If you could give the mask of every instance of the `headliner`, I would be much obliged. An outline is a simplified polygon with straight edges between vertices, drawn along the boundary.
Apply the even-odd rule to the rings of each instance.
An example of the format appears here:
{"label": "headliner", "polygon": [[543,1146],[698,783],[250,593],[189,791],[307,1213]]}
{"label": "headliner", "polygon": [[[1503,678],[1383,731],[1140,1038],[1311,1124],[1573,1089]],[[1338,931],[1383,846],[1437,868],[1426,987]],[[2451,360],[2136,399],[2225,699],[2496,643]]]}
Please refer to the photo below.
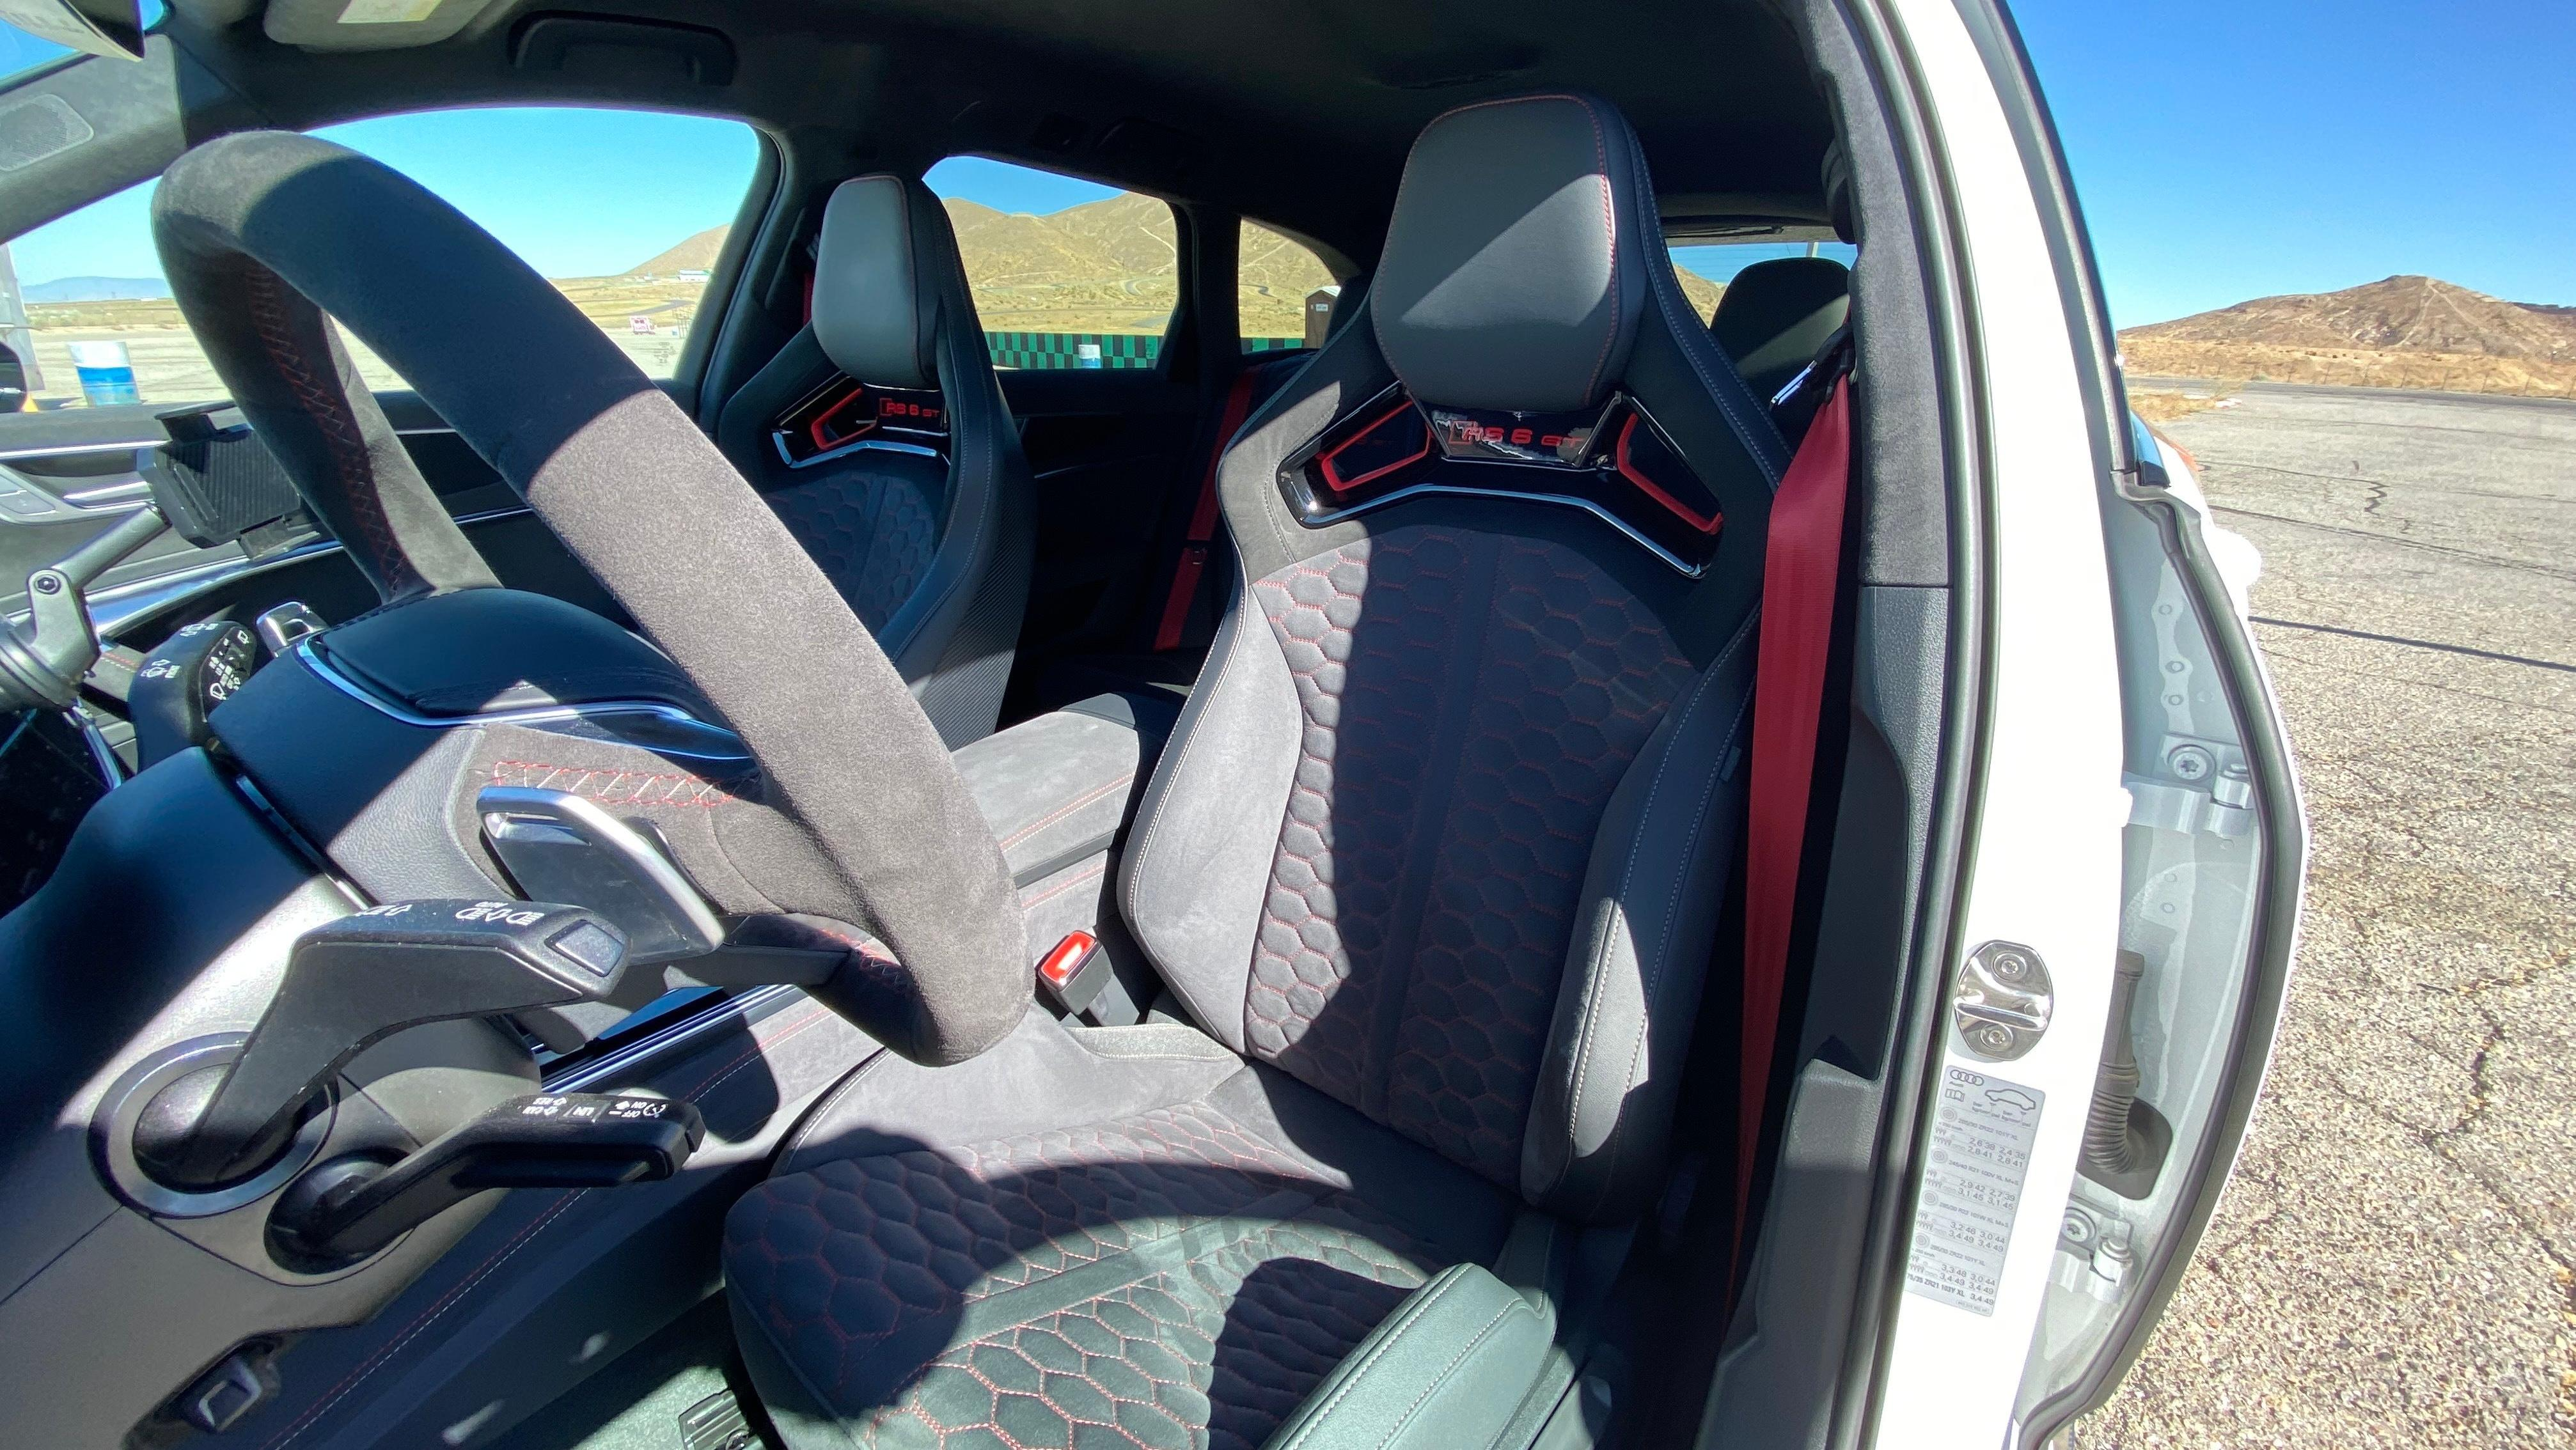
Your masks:
{"label": "headliner", "polygon": [[[1586,88],[1619,104],[1639,131],[1670,217],[1822,219],[1817,170],[1832,127],[1808,65],[1772,0],[1654,0],[1597,10],[1578,26],[1542,0],[1253,0],[1233,5],[1194,0],[638,0],[611,9],[497,0],[452,41],[403,51],[307,53],[267,41],[248,0],[178,0],[172,36],[230,81],[274,124],[307,127],[391,111],[510,100],[614,102],[737,116],[770,131],[810,182],[876,169],[918,170],[948,154],[974,151],[1232,210],[1281,226],[1358,262],[1373,255],[1410,140],[1431,117],[1465,101],[1547,87]],[[724,32],[739,61],[729,84],[698,84],[671,56],[644,50],[586,49],[557,69],[514,64],[512,38],[537,13],[684,23]]]}

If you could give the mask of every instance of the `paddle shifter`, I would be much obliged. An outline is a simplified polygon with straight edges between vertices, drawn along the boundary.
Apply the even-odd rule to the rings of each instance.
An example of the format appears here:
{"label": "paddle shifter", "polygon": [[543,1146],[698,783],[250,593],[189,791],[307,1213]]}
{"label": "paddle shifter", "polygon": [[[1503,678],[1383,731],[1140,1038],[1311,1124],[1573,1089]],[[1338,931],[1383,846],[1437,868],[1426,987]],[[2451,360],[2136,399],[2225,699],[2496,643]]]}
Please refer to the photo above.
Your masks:
{"label": "paddle shifter", "polygon": [[404,1028],[442,1020],[496,1015],[607,997],[626,970],[625,936],[598,915],[582,908],[517,901],[448,900],[389,903],[316,927],[296,941],[283,982],[235,1061],[176,1079],[151,1100],[136,1126],[135,1153],[146,1174],[174,1189],[205,1191],[247,1179],[277,1159],[309,1111],[322,1105],[340,1070],[363,1049]]}

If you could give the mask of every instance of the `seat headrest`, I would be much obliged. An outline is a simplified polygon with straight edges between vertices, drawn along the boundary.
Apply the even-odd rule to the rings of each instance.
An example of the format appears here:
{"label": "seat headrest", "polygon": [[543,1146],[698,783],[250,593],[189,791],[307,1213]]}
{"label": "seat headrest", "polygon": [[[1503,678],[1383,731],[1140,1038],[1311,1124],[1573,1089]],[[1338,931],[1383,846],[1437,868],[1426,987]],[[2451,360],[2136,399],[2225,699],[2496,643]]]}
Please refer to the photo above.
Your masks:
{"label": "seat headrest", "polygon": [[1824,257],[1790,257],[1763,261],[1744,268],[1726,285],[1709,325],[1711,334],[1758,397],[1769,398],[1803,369],[1848,318],[1850,275],[1843,263]]}
{"label": "seat headrest", "polygon": [[939,280],[953,265],[954,246],[944,209],[925,187],[896,176],[880,174],[853,178],[838,185],[828,200],[818,241],[810,322],[817,341],[833,364],[856,381],[886,387],[917,389],[938,387],[935,346],[943,302]]}
{"label": "seat headrest", "polygon": [[1426,405],[1547,413],[1583,410],[1603,401],[1626,365],[1648,292],[1647,247],[1661,245],[1652,196],[1640,196],[1636,141],[1623,117],[1606,102],[1576,93],[1548,93],[1467,105],[1433,120],[1413,146],[1400,184],[1374,287],[1372,311],[1380,351],[1411,394]]}

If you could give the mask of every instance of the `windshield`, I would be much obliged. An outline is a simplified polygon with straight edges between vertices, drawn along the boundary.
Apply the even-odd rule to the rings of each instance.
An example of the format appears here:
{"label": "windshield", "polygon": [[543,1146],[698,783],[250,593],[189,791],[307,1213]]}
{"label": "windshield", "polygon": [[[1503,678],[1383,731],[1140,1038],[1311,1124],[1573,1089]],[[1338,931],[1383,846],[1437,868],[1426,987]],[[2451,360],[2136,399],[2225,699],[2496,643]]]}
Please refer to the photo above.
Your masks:
{"label": "windshield", "polygon": [[[327,127],[314,133],[392,165],[457,206],[546,277],[650,377],[675,376],[712,271],[757,167],[758,140],[740,121],[599,107],[499,107],[403,113]],[[149,221],[155,181],[147,180],[0,244],[0,338],[24,365],[24,406],[30,411],[122,405],[166,407],[221,398],[226,391],[170,295]],[[371,389],[400,389],[408,385],[360,341],[343,336],[354,364]]]}

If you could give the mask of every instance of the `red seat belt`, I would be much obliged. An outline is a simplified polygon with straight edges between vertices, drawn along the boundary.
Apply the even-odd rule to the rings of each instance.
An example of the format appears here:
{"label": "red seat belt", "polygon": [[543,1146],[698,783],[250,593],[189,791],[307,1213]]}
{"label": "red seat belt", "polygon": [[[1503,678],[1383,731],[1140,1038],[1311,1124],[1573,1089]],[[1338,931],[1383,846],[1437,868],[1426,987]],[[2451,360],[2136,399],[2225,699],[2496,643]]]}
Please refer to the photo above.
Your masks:
{"label": "red seat belt", "polygon": [[1843,378],[1816,414],[1771,503],[1754,703],[1747,834],[1740,1113],[1736,1171],[1735,1249],[1739,1267],[1781,1011],[1838,587],[1851,460],[1849,378]]}
{"label": "red seat belt", "polygon": [[1154,652],[1165,652],[1179,648],[1189,613],[1207,564],[1219,516],[1218,472],[1223,456],[1247,414],[1255,380],[1255,369],[1248,366],[1240,369],[1230,388],[1204,474],[1202,486],[1173,575],[1170,591],[1152,646]]}

